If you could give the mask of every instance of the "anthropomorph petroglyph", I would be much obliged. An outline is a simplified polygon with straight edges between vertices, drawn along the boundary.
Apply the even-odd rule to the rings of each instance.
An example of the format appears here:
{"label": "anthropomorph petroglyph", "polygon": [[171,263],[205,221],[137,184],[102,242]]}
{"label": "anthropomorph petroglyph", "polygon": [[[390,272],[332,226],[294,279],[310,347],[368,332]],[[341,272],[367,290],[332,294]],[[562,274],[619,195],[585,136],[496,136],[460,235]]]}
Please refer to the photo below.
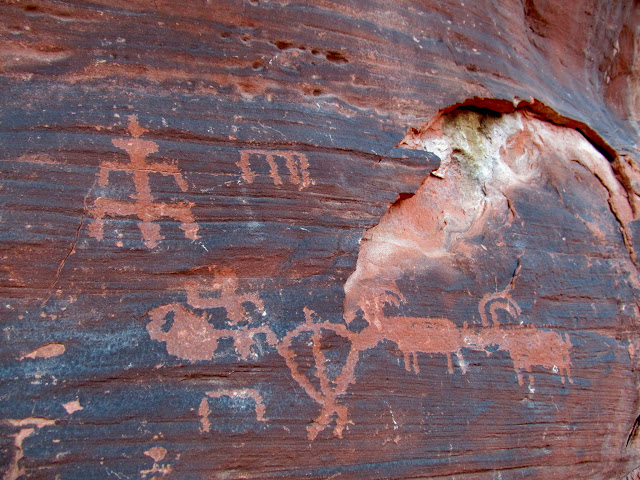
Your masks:
{"label": "anthropomorph petroglyph", "polygon": [[236,163],[241,170],[241,176],[244,181],[250,184],[253,183],[256,176],[250,165],[251,159],[255,160],[264,158],[269,166],[270,172],[269,174],[275,185],[283,185],[283,180],[280,175],[276,159],[281,158],[285,159],[285,164],[289,172],[289,182],[297,186],[301,190],[311,185],[311,179],[309,173],[309,162],[305,154],[292,151],[258,150],[242,150],[240,153],[240,160]]}
{"label": "anthropomorph petroglyph", "polygon": [[158,151],[158,143],[140,138],[147,130],[139,125],[136,115],[130,115],[128,128],[131,138],[117,138],[112,140],[113,145],[127,152],[130,158],[129,162],[125,163],[109,161],[101,162],[98,174],[98,185],[105,188],[109,183],[109,177],[112,172],[120,171],[132,175],[136,193],[131,195],[132,201],[126,201],[102,197],[97,198],[90,212],[95,219],[89,226],[90,235],[99,240],[104,238],[104,217],[135,216],[140,220],[138,224],[144,244],[150,249],[155,248],[164,237],[160,233],[160,225],[155,222],[165,217],[178,221],[185,237],[193,240],[197,239],[198,226],[191,211],[193,204],[185,202],[167,203],[154,201],[149,182],[149,173],[156,173],[166,176],[172,176],[182,192],[186,192],[187,184],[176,165],[164,162],[148,162],[146,156]]}
{"label": "anthropomorph petroglyph", "polygon": [[177,302],[157,307],[147,313],[152,320],[147,326],[150,337],[154,340],[166,343],[167,352],[178,357],[191,361],[210,360],[214,357],[219,341],[224,338],[232,338],[237,352],[242,359],[248,359],[256,342],[256,335],[263,334],[265,343],[275,346],[276,336],[267,325],[249,325],[245,308],[248,303],[253,305],[258,312],[264,312],[264,305],[256,293],[240,293],[237,276],[232,269],[221,269],[216,271],[211,285],[201,286],[189,281],[185,286],[188,305],[199,310],[222,308],[225,312],[225,320],[229,327],[220,329],[214,327],[209,321],[209,314],[205,312],[199,314]]}

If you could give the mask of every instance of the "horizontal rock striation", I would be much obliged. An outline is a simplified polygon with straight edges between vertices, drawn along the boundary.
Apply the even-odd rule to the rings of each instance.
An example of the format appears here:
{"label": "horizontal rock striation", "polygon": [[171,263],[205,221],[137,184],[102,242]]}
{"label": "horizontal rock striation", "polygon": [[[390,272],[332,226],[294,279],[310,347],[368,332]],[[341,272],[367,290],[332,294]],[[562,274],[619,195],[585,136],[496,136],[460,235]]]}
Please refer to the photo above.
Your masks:
{"label": "horizontal rock striation", "polygon": [[636,478],[640,463],[638,371],[640,188],[638,137],[638,3],[585,0],[569,3],[538,0],[305,2],[272,0],[103,1],[11,0],[0,5],[0,412],[0,474],[4,480],[113,478],[174,479],[307,478],[606,479]]}

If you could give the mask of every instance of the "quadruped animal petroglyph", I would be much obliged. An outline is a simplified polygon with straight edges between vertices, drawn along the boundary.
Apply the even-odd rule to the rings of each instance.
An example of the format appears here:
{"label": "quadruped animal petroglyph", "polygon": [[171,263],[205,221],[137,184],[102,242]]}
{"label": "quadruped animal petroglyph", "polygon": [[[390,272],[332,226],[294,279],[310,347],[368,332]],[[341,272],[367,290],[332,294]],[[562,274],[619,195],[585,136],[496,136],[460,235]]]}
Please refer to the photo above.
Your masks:
{"label": "quadruped animal petroglyph", "polygon": [[[320,413],[307,428],[310,441],[334,422],[333,434],[339,438],[352,422],[349,418],[347,405],[343,403],[350,387],[356,383],[355,370],[362,353],[386,341],[393,342],[402,353],[407,371],[420,372],[418,354],[446,355],[449,374],[454,374],[454,354],[462,374],[470,373],[463,355],[464,350],[486,352],[487,356],[498,350],[509,353],[520,386],[524,384],[523,375],[528,374],[529,385],[533,384],[533,367],[542,367],[560,375],[563,384],[567,378],[572,383],[570,352],[572,345],[568,337],[549,329],[542,329],[520,321],[504,325],[499,322],[497,312],[501,310],[514,320],[523,318],[522,311],[511,295],[511,284],[501,291],[485,295],[478,303],[481,324],[472,326],[465,322],[461,326],[447,318],[412,317],[386,314],[385,310],[400,307],[406,300],[396,285],[372,288],[354,307],[344,313],[345,324],[323,321],[309,308],[304,308],[304,322],[279,339],[267,324],[256,325],[247,318],[246,305],[252,304],[259,313],[264,311],[263,303],[255,292],[242,292],[238,278],[232,269],[216,271],[211,287],[201,288],[190,282],[185,287],[189,307],[201,310],[223,307],[227,313],[228,328],[216,329],[208,321],[207,312],[199,314],[179,303],[173,303],[152,309],[149,313],[151,320],[147,327],[151,338],[166,343],[168,353],[190,361],[213,360],[220,338],[232,338],[237,352],[243,360],[256,353],[256,335],[261,334],[264,344],[273,347],[284,360],[294,381],[320,406]],[[348,342],[348,353],[340,371],[335,378],[331,378],[326,367],[327,361],[323,346],[323,338],[326,333],[337,335]],[[213,399],[223,395],[249,397],[255,400],[257,420],[265,421],[265,406],[258,389],[246,389],[241,391],[223,390],[206,394]],[[314,363],[312,369],[303,370],[299,362],[301,338],[306,339],[302,344],[309,350]],[[352,322],[360,315],[367,325],[358,332],[350,328]],[[207,404],[199,406],[203,424],[210,429]]]}

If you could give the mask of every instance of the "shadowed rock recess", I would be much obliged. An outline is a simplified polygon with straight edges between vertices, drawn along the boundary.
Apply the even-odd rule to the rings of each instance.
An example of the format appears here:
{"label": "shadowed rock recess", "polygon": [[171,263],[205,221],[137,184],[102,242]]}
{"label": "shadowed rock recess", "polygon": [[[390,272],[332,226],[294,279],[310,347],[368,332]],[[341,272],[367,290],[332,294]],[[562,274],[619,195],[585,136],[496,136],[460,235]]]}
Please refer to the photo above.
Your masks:
{"label": "shadowed rock recess", "polygon": [[640,479],[640,151],[638,147],[640,3],[632,1],[407,1],[154,0],[11,0],[0,4],[0,471],[1,480],[106,478],[155,480],[264,479]]}

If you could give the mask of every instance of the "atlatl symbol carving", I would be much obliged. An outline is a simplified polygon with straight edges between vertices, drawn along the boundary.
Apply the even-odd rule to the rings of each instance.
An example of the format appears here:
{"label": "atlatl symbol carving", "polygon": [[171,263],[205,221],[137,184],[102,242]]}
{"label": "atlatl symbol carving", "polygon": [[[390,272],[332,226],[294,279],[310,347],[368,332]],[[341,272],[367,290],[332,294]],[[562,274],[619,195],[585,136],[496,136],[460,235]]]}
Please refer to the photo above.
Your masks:
{"label": "atlatl symbol carving", "polygon": [[[277,346],[277,350],[285,360],[293,378],[305,391],[309,396],[321,406],[321,412],[311,425],[307,427],[309,440],[312,440],[331,423],[334,415],[336,418],[335,436],[342,437],[343,428],[352,423],[348,418],[348,412],[346,407],[337,403],[337,398],[345,394],[349,385],[355,382],[354,371],[359,359],[360,350],[354,347],[354,341],[358,335],[348,330],[344,325],[327,322],[315,322],[312,317],[313,311],[305,307],[305,323],[299,326],[287,334]],[[321,347],[323,331],[330,331],[349,340],[352,344],[349,353],[340,375],[332,382],[329,378],[326,368],[326,359]],[[312,333],[311,345],[315,366],[314,373],[320,384],[320,389],[316,388],[307,376],[299,370],[292,344],[293,340],[304,333]]]}
{"label": "atlatl symbol carving", "polygon": [[141,139],[141,135],[148,130],[141,127],[135,115],[130,115],[128,129],[132,138],[117,138],[112,140],[113,145],[127,152],[130,157],[130,162],[126,163],[107,161],[101,162],[98,174],[98,185],[105,188],[109,183],[110,172],[122,171],[132,175],[136,193],[130,196],[134,201],[125,201],[102,197],[97,198],[90,212],[95,219],[89,226],[89,232],[91,236],[101,241],[104,235],[104,217],[137,216],[139,220],[138,224],[145,246],[150,249],[155,248],[164,237],[160,233],[160,225],[154,222],[164,217],[170,218],[180,222],[180,229],[184,231],[185,237],[193,240],[197,239],[198,226],[191,211],[193,204],[185,202],[169,203],[155,202],[149,183],[149,173],[156,173],[166,176],[172,176],[182,192],[186,192],[187,184],[176,165],[164,162],[148,162],[146,156],[158,152],[158,143]]}

